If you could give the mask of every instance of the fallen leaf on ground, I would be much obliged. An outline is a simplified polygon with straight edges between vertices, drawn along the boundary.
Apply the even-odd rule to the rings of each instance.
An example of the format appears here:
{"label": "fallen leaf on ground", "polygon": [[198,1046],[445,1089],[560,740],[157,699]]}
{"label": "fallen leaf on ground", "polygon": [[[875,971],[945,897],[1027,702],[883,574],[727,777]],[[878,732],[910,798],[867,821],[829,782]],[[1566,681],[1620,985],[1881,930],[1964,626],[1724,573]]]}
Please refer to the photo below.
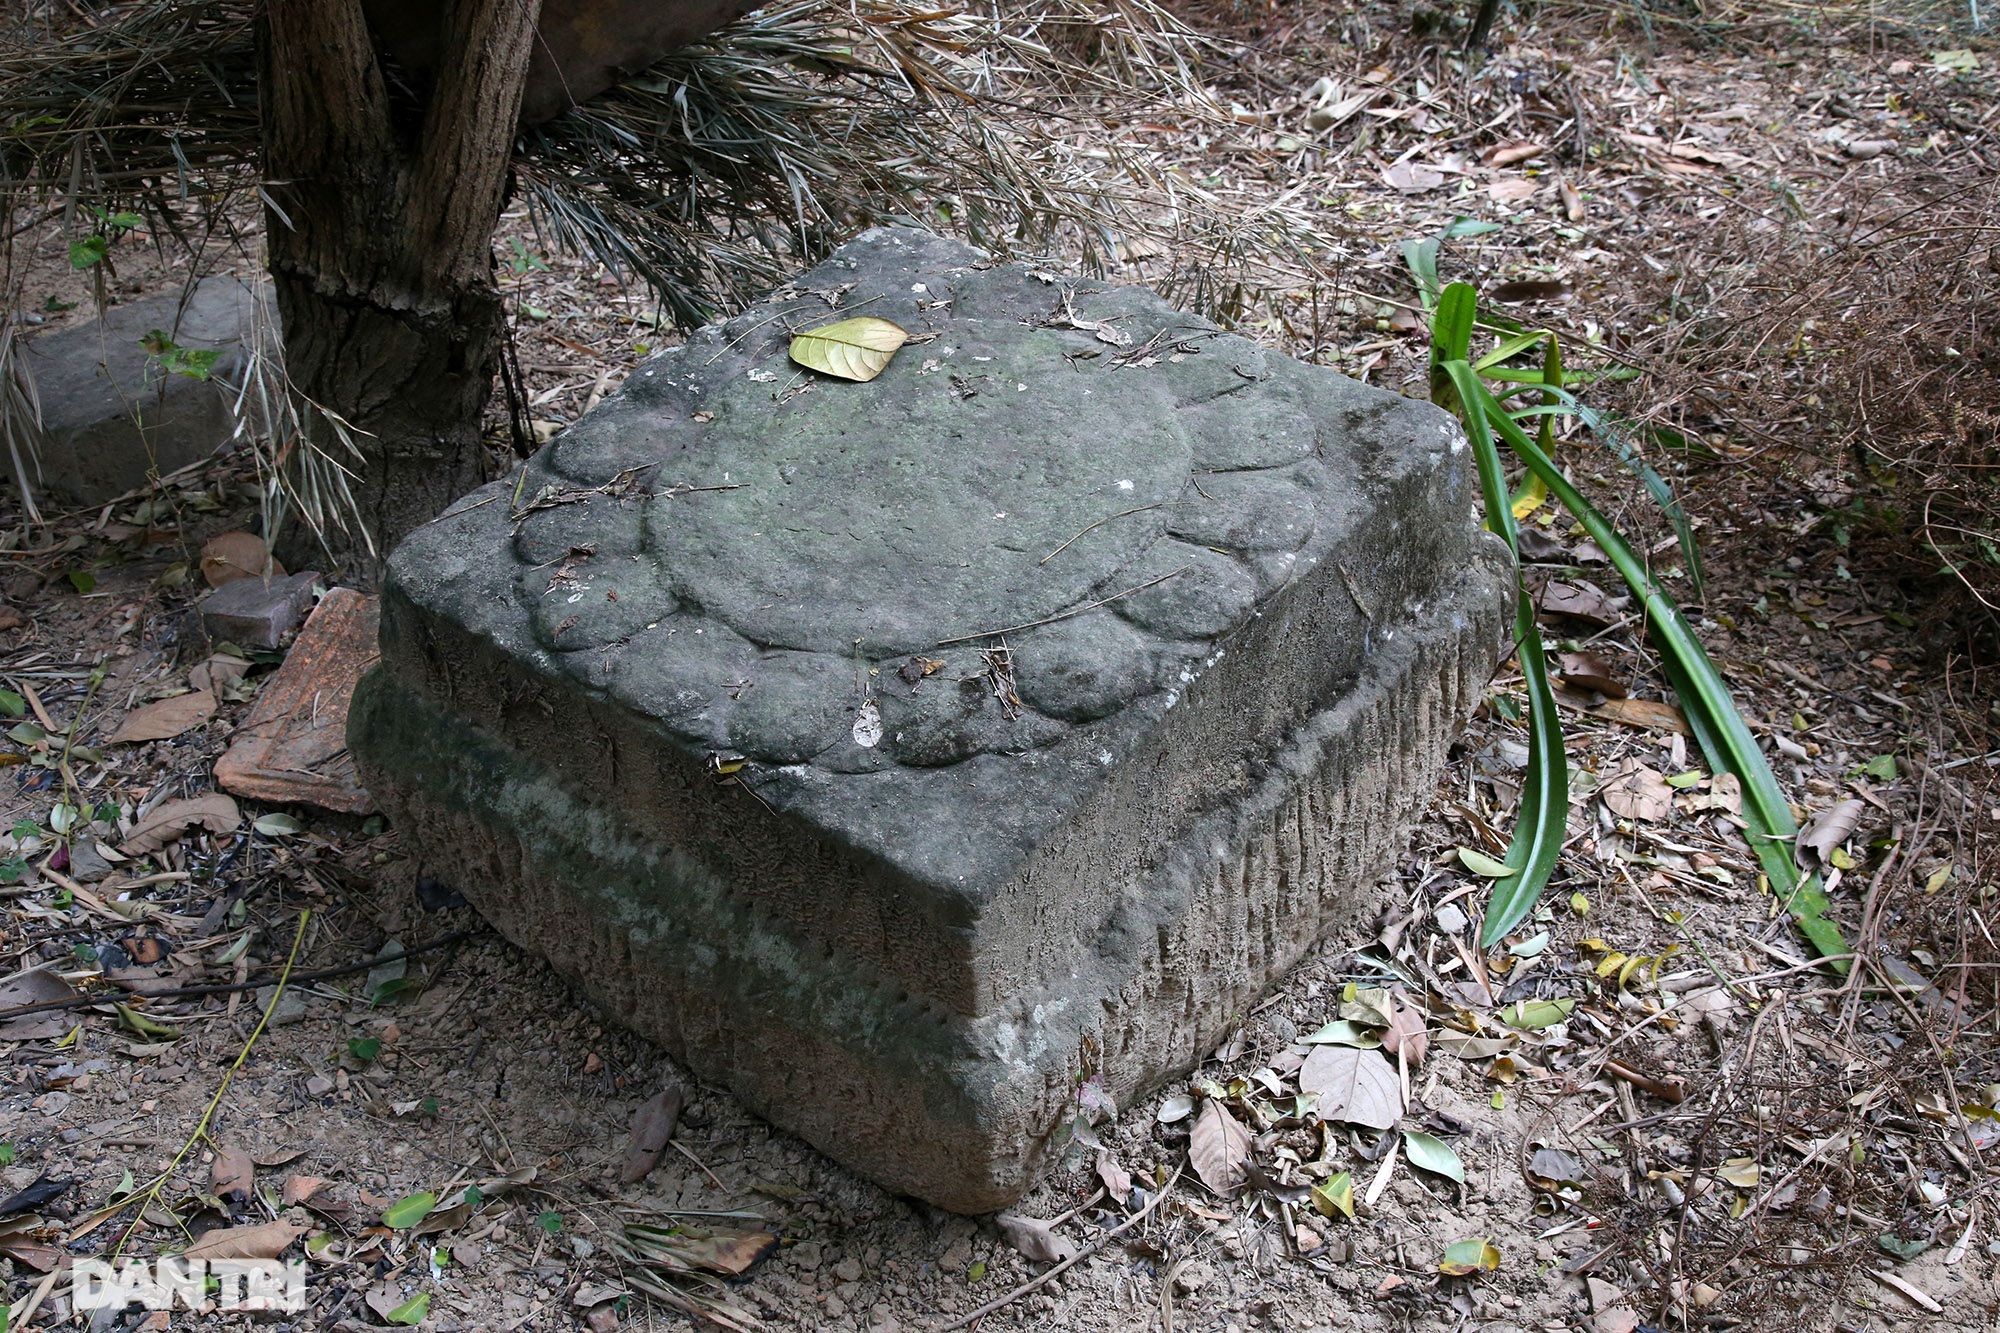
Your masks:
{"label": "fallen leaf on ground", "polygon": [[1250,1134],[1219,1101],[1211,1098],[1204,1101],[1191,1132],[1189,1150],[1190,1162],[1199,1178],[1215,1195],[1232,1196],[1244,1181],[1251,1150]]}
{"label": "fallen leaf on ground", "polygon": [[1538,603],[1542,610],[1567,616],[1601,626],[1609,626],[1619,619],[1621,605],[1626,599],[1612,597],[1599,587],[1586,581],[1570,582],[1552,579],[1543,589]]}
{"label": "fallen leaf on ground", "polygon": [[1822,867],[1831,865],[1834,851],[1854,835],[1866,806],[1860,799],[1848,799],[1812,817],[1801,832],[1797,842],[1801,862],[1809,869],[1815,868],[1806,860],[1804,853],[1811,851]]}
{"label": "fallen leaf on ground", "polygon": [[811,369],[851,381],[866,382],[878,376],[909,337],[903,328],[885,319],[862,316],[811,329],[792,337],[788,353],[792,360]]}
{"label": "fallen leaf on ground", "polygon": [[1542,144],[1530,141],[1513,141],[1489,147],[1480,155],[1481,164],[1492,167],[1505,167],[1528,161],[1543,154],[1546,150]]}
{"label": "fallen leaf on ground", "polygon": [[252,1226],[215,1229],[205,1234],[185,1249],[185,1257],[192,1259],[274,1259],[307,1229],[282,1222],[270,1222]]}
{"label": "fallen leaf on ground", "polygon": [[1438,1266],[1440,1271],[1450,1276],[1467,1276],[1496,1269],[1502,1259],[1499,1250],[1484,1238],[1455,1242],[1447,1248]]}
{"label": "fallen leaf on ground", "polygon": [[1129,1199],[1133,1186],[1132,1176],[1109,1151],[1100,1151],[1096,1159],[1096,1173],[1113,1199],[1122,1205]]}
{"label": "fallen leaf on ground", "polygon": [[0,1041],[40,1040],[60,1036],[78,1021],[75,1015],[57,1011],[7,1018],[4,1011],[36,1004],[65,1001],[76,998],[79,993],[72,985],[54,972],[45,970],[21,973],[0,983]]}
{"label": "fallen leaf on ground", "polygon": [[1010,1213],[1003,1212],[996,1215],[994,1220],[1004,1239],[1025,1257],[1034,1262],[1060,1263],[1074,1257],[1078,1251],[1073,1242],[1055,1233],[1046,1221]]}
{"label": "fallen leaf on ground", "polygon": [[1382,172],[1382,179],[1393,189],[1406,194],[1421,193],[1441,186],[1445,180],[1444,174],[1431,168],[1414,162],[1405,161],[1394,164]]}
{"label": "fallen leaf on ground", "polygon": [[165,802],[141,819],[118,850],[125,855],[141,855],[157,851],[178,838],[189,826],[198,825],[214,833],[221,834],[233,831],[240,821],[240,813],[233,799],[219,793],[209,793],[199,797]]}
{"label": "fallen leaf on ground", "polygon": [[26,1187],[0,1202],[0,1216],[34,1211],[58,1198],[74,1186],[75,1179],[54,1177],[44,1174]]}
{"label": "fallen leaf on ground", "polygon": [[179,735],[213,716],[216,710],[216,698],[205,690],[195,690],[145,705],[130,712],[105,743],[136,743],[170,738]]}
{"label": "fallen leaf on ground", "polygon": [[1673,792],[1663,775],[1631,758],[1622,761],[1614,774],[1599,790],[1606,807],[1617,817],[1647,822],[1662,822],[1670,818],[1673,810]]}
{"label": "fallen leaf on ground", "polygon": [[1611,699],[1626,697],[1627,690],[1617,676],[1613,665],[1600,655],[1580,652],[1559,653],[1560,672],[1564,680],[1573,687],[1594,691]]}
{"label": "fallen leaf on ground", "polygon": [[1299,1071],[1298,1082],[1302,1092],[1318,1095],[1318,1112],[1322,1119],[1343,1121],[1381,1130],[1392,1128],[1403,1112],[1400,1081],[1392,1064],[1380,1052],[1333,1045],[1316,1046]]}
{"label": "fallen leaf on ground", "polygon": [[622,1183],[632,1183],[645,1177],[657,1164],[676,1126],[684,1098],[683,1090],[677,1085],[670,1085],[638,1108],[633,1115],[630,1127],[630,1138],[621,1168],[620,1178]]}
{"label": "fallen leaf on ground", "polygon": [[249,532],[231,531],[210,539],[203,547],[200,559],[201,573],[211,588],[239,579],[253,577],[286,577],[286,570],[270,553],[263,539]]}
{"label": "fallen leaf on ground", "polygon": [[1445,1176],[1461,1184],[1465,1184],[1465,1171],[1461,1159],[1449,1145],[1432,1135],[1417,1131],[1404,1131],[1404,1149],[1407,1160],[1415,1167]]}
{"label": "fallen leaf on ground", "polygon": [[1566,180],[1558,183],[1565,219],[1572,223],[1582,223],[1586,216],[1586,207],[1580,192]]}
{"label": "fallen leaf on ground", "polygon": [[1501,1022],[1522,1030],[1541,1030],[1565,1021],[1576,1003],[1574,997],[1556,999],[1530,999],[1519,1001],[1500,1011],[1498,1015]]}
{"label": "fallen leaf on ground", "polygon": [[1611,699],[1590,710],[1591,715],[1640,729],[1678,733],[1685,736],[1692,734],[1684,716],[1678,708],[1660,701],[1627,698]]}
{"label": "fallen leaf on ground", "polygon": [[248,1154],[238,1148],[222,1148],[217,1152],[211,1173],[211,1191],[216,1197],[239,1205],[248,1201],[254,1186],[254,1165]]}
{"label": "fallen leaf on ground", "polygon": [[1504,204],[1522,202],[1534,196],[1539,187],[1536,181],[1521,176],[1506,176],[1491,181],[1487,186],[1486,192],[1493,201]]}
{"label": "fallen leaf on ground", "polygon": [[1394,1014],[1381,1036],[1381,1047],[1390,1054],[1404,1056],[1412,1068],[1421,1064],[1427,1052],[1429,1041],[1427,1025],[1420,1011],[1400,994],[1393,998]]}

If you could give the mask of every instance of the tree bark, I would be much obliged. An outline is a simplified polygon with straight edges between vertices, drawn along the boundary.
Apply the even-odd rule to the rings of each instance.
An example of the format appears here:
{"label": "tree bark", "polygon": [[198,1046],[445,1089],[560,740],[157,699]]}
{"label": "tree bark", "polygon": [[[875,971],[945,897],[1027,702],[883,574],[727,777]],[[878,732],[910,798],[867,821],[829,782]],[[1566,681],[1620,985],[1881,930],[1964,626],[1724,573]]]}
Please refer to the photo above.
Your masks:
{"label": "tree bark", "polygon": [[480,439],[483,410],[493,384],[503,312],[493,281],[491,238],[502,204],[540,0],[450,0],[443,6],[442,61],[419,117],[399,116],[389,97],[360,0],[271,0],[262,9],[260,86],[269,263],[283,327],[287,372],[299,393],[353,428],[364,455],[356,499],[379,552],[489,476],[489,456]]}

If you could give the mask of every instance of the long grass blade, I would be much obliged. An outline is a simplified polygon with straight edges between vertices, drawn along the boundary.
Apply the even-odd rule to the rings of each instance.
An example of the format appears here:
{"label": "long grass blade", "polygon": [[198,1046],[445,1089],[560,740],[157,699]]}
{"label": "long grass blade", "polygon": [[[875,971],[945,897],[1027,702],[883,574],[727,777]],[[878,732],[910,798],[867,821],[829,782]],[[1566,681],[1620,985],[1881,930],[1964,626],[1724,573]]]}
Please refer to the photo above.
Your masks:
{"label": "long grass blade", "polygon": [[[1486,911],[1481,943],[1495,944],[1532,912],[1555,869],[1566,833],[1568,806],[1568,771],[1560,723],[1533,604],[1524,586],[1517,584],[1514,639],[1529,700],[1529,766],[1505,863],[1514,872],[1495,880]],[[1433,317],[1433,400],[1456,407],[1474,452],[1489,528],[1503,539],[1519,564],[1517,529],[1500,456],[1487,420],[1489,399],[1466,358],[1476,314],[1476,300],[1468,286],[1456,282],[1441,293]]]}
{"label": "long grass blade", "polygon": [[[1645,609],[1647,622],[1698,742],[1713,765],[1740,778],[1744,795],[1743,812],[1752,845],[1771,885],[1810,943],[1825,957],[1849,952],[1836,926],[1823,918],[1828,902],[1815,876],[1801,876],[1793,856],[1798,827],[1765,757],[1732,700],[1727,686],[1671,597],[1652,578],[1643,561],[1604,516],[1566,479],[1536,442],[1510,418],[1467,367],[1461,391],[1479,397],[1497,433],[1577,519],[1612,562]],[[1844,962],[1831,965],[1844,973]]]}

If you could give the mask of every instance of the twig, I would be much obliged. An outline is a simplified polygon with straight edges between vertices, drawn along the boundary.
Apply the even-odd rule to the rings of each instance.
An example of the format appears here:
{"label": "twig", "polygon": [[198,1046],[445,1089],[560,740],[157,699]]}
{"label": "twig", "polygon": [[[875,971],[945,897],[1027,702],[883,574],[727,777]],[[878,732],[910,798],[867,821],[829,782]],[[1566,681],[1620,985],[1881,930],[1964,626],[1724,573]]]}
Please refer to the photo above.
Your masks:
{"label": "twig", "polygon": [[1166,1184],[1135,1214],[1100,1236],[1073,1256],[1055,1265],[1037,1277],[939,1329],[937,1333],[948,1333],[971,1324],[1036,1290],[1063,1272],[1095,1253],[1110,1241],[1142,1220],[1165,1198],[1170,1194],[1182,1171],[1178,1165]]}
{"label": "twig", "polygon": [[1109,515],[1090,524],[1041,559],[1037,564],[1045,564],[1087,534],[1097,528],[1116,519],[1162,507],[1170,502],[1158,502],[1133,508]]}
{"label": "twig", "polygon": [[1091,611],[1118,599],[1154,586],[1187,571],[1192,565],[1185,565],[1141,584],[1079,607],[1036,621],[939,641],[935,646],[940,647],[1004,635],[1053,623]]}
{"label": "twig", "polygon": [[247,1061],[289,983],[299,948],[303,942],[311,908],[301,910],[290,954],[276,984],[271,999],[228,1070],[192,1132],[170,1163],[142,1192],[121,1198],[117,1204],[100,1212],[99,1217],[123,1208],[138,1199],[135,1226],[126,1228],[113,1251],[114,1255],[122,1253],[138,1222],[158,1201],[162,1189],[204,1136],[218,1106],[225,1095],[235,1075]]}
{"label": "twig", "polygon": [[[371,970],[383,964],[399,961],[458,942],[474,933],[470,928],[454,931],[395,954],[297,974],[294,980],[300,984]],[[239,982],[177,988],[137,994],[143,1000],[186,998],[231,994],[258,989],[272,983],[268,977]],[[0,1020],[46,1012],[53,1012],[122,1002],[119,996],[95,995],[34,1003],[0,1011]],[[284,975],[289,976],[291,965],[288,961]]]}
{"label": "twig", "polygon": [[1686,1091],[1684,1083],[1677,1079],[1670,1082],[1651,1077],[1615,1059],[1606,1059],[1601,1066],[1604,1071],[1666,1102],[1677,1105],[1685,1099]]}

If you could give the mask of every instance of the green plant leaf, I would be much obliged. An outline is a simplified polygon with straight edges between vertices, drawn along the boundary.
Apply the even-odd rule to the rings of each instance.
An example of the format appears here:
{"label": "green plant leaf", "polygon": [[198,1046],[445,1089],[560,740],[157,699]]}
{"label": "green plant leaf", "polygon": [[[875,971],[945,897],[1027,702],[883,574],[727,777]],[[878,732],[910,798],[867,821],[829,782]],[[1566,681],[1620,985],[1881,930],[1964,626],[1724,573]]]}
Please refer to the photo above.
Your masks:
{"label": "green plant leaf", "polygon": [[382,1224],[396,1230],[405,1230],[415,1226],[428,1216],[437,1203],[437,1196],[432,1192],[420,1192],[405,1196],[389,1206],[382,1214]]}
{"label": "green plant leaf", "polygon": [[16,717],[25,716],[26,704],[23,696],[10,690],[0,689],[0,714]]}
{"label": "green plant leaf", "polygon": [[[1845,975],[1847,946],[1838,929],[1823,918],[1828,902],[1816,876],[1801,876],[1793,857],[1798,828],[1768,763],[1731,698],[1727,686],[1671,597],[1652,580],[1642,560],[1605,517],[1588,502],[1526,433],[1502,414],[1494,424],[1508,445],[1545,482],[1556,499],[1576,517],[1642,603],[1648,628],[1660,652],[1663,670],[1678,697],[1692,733],[1715,771],[1732,773],[1742,782],[1747,835],[1772,887],[1807,938],[1835,971]],[[1494,401],[1482,386],[1472,390]]]}
{"label": "green plant leaf", "polygon": [[1330,1218],[1337,1214],[1352,1219],[1355,1211],[1354,1191],[1351,1173],[1343,1171],[1331,1176],[1311,1189],[1311,1196],[1315,1207],[1322,1215]]}
{"label": "green plant leaf", "polygon": [[109,242],[102,235],[92,235],[69,243],[69,262],[73,270],[85,270],[102,262],[108,253]]}
{"label": "green plant leaf", "polygon": [[1503,862],[1471,848],[1461,847],[1456,850],[1458,858],[1464,867],[1473,874],[1488,878],[1499,879],[1508,878],[1518,873],[1516,869]]}
{"label": "green plant leaf", "polygon": [[800,333],[791,339],[789,353],[791,359],[799,364],[826,374],[858,382],[866,382],[879,375],[910,335],[899,326],[881,318],[864,316],[844,320]]}
{"label": "green plant leaf", "polygon": [[[1517,584],[1514,636],[1528,700],[1529,764],[1517,812],[1516,827],[1503,862],[1516,874],[1496,879],[1481,935],[1482,948],[1493,946],[1531,913],[1555,870],[1568,827],[1568,766],[1558,712],[1533,603],[1524,587]],[[1487,526],[1504,540],[1519,564],[1517,531],[1492,427],[1502,425],[1519,434],[1461,354],[1434,366],[1433,381],[1448,384],[1474,452],[1487,512]],[[1442,296],[1435,327],[1443,327],[1448,316],[1454,321],[1452,348],[1466,346],[1477,305],[1470,286],[1455,282]]]}
{"label": "green plant leaf", "polygon": [[421,1292],[409,1300],[388,1313],[386,1317],[390,1324],[405,1326],[414,1326],[422,1323],[427,1316],[431,1293]]}
{"label": "green plant leaf", "polygon": [[383,1044],[380,1038],[350,1038],[347,1044],[349,1053],[356,1059],[365,1062],[373,1061],[380,1053]]}
{"label": "green plant leaf", "polygon": [[1451,1276],[1467,1276],[1496,1269],[1501,1261],[1501,1252],[1488,1240],[1482,1238],[1455,1242],[1446,1249],[1438,1266],[1440,1271]]}
{"label": "green plant leaf", "polygon": [[69,572],[66,578],[78,593],[86,595],[94,591],[96,587],[96,580],[93,574],[83,569]]}
{"label": "green plant leaf", "polygon": [[1421,1169],[1445,1176],[1463,1185],[1466,1178],[1463,1164],[1454,1150],[1440,1139],[1421,1131],[1404,1131],[1405,1155],[1412,1165]]}
{"label": "green plant leaf", "polygon": [[1502,1023],[1521,1030],[1536,1031],[1551,1027],[1566,1020],[1576,1003],[1574,998],[1566,997],[1552,1000],[1540,999],[1521,1000],[1501,1010],[1498,1015]]}
{"label": "green plant leaf", "polygon": [[554,1210],[544,1210],[535,1218],[535,1225],[551,1236],[560,1233],[563,1227],[563,1221],[561,1215]]}

